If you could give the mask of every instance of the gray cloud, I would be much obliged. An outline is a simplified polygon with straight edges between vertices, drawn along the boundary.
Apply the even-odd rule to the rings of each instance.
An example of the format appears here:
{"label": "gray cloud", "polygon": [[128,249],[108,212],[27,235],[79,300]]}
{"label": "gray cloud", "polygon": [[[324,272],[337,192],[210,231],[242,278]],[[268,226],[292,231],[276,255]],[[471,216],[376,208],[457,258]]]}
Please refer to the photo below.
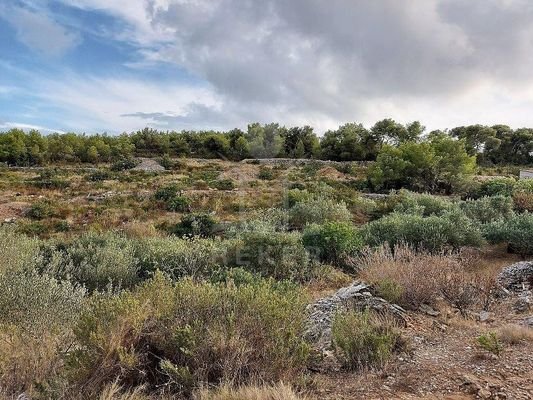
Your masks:
{"label": "gray cloud", "polygon": [[16,31],[17,39],[33,50],[45,55],[55,57],[60,56],[80,43],[81,40],[78,34],[70,32],[44,13],[19,7],[10,7],[0,6],[0,16],[9,22]]}
{"label": "gray cloud", "polygon": [[514,125],[533,125],[528,109],[533,107],[533,19],[533,4],[528,0],[262,0],[131,0],[126,2],[98,0],[76,0],[73,4],[106,12],[127,22],[127,35],[117,35],[118,40],[136,40],[139,46],[139,67],[161,63],[174,63],[207,82],[218,100],[216,105],[194,104],[185,110],[155,111],[149,104],[143,109],[135,109],[122,118],[138,119],[172,128],[187,127],[197,124],[197,128],[242,126],[251,121],[278,121],[284,124],[312,124],[322,131],[343,122],[356,120],[368,123],[389,116],[405,122],[419,118],[430,128],[443,128],[460,124],[505,122]]}

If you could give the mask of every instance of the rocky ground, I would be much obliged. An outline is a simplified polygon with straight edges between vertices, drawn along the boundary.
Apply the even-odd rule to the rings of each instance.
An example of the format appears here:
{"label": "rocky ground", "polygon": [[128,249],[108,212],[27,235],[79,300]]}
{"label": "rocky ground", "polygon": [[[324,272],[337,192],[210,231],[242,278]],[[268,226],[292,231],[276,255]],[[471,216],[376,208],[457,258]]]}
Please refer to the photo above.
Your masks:
{"label": "rocky ground", "polygon": [[[533,340],[522,340],[514,344],[506,344],[502,353],[498,356],[480,348],[476,341],[477,336],[490,332],[495,332],[505,327],[525,327],[533,323],[533,311],[530,281],[533,269],[533,263],[519,263],[500,274],[500,280],[509,290],[491,309],[489,313],[473,314],[468,318],[464,318],[443,305],[437,312],[409,312],[393,310],[408,322],[402,330],[403,335],[410,340],[411,353],[396,356],[383,370],[351,373],[342,371],[329,364],[319,373],[313,375],[315,389],[311,396],[320,399],[446,399],[450,400],[469,399],[533,399]],[[310,332],[326,332],[325,339],[323,334],[314,336],[319,347],[325,349],[328,345],[327,329],[330,310],[347,305],[346,298],[354,304],[362,305],[361,300],[373,307],[383,307],[382,301],[372,297],[365,285],[359,282],[311,305],[313,311]]]}

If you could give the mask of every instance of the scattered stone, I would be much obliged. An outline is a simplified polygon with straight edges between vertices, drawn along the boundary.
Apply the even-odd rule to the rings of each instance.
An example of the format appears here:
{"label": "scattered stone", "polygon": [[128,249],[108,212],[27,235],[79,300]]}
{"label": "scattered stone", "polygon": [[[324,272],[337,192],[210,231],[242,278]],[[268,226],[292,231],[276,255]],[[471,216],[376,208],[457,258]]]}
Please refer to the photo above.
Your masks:
{"label": "scattered stone", "polygon": [[522,324],[528,327],[533,328],[533,316],[530,316],[523,319]]}
{"label": "scattered stone", "polygon": [[512,291],[518,291],[529,290],[533,282],[533,261],[525,261],[516,263],[502,269],[502,270],[498,276],[497,280],[500,285],[505,288]]}
{"label": "scattered stone", "polygon": [[522,313],[527,311],[530,309],[530,305],[531,301],[529,297],[530,296],[524,295],[522,296],[521,296],[514,302],[513,306],[513,310],[518,313]]}
{"label": "scattered stone", "polygon": [[487,311],[481,311],[479,314],[479,321],[482,322],[487,322],[491,320],[492,320],[491,315],[491,313]]}
{"label": "scattered stone", "polygon": [[419,311],[431,316],[435,317],[440,315],[440,312],[425,304],[421,304],[419,308]]}
{"label": "scattered stone", "polygon": [[478,396],[482,399],[490,399],[492,395],[492,393],[487,389],[481,388],[477,393]]}

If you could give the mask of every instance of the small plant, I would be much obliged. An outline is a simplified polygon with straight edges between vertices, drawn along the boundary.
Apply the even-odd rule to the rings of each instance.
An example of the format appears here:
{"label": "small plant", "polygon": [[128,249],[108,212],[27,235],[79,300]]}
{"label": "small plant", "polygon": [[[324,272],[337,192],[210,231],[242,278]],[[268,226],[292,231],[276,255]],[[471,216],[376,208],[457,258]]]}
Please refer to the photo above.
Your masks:
{"label": "small plant", "polygon": [[112,174],[108,171],[103,169],[99,169],[95,171],[88,174],[85,179],[88,181],[93,182],[98,182],[107,180],[112,179]]}
{"label": "small plant", "polygon": [[233,190],[235,187],[233,180],[229,179],[220,179],[222,180],[217,180],[212,183],[211,186],[219,190]]}
{"label": "small plant", "polygon": [[333,342],[337,351],[340,355],[345,367],[352,370],[362,369],[372,367],[382,367],[401,343],[401,337],[392,321],[383,316],[373,315],[368,311],[362,312],[354,311],[339,313],[335,316],[332,327],[332,332]]}
{"label": "small plant", "polygon": [[167,229],[169,233],[178,236],[186,236],[190,237],[194,236],[205,237],[209,237],[213,236],[215,227],[217,223],[214,217],[209,214],[198,213],[200,214],[190,214],[184,215],[179,223]]}
{"label": "small plant", "polygon": [[498,356],[503,352],[504,347],[502,343],[495,332],[490,332],[480,335],[476,340],[478,345],[483,349],[489,352]]}
{"label": "small plant", "polygon": [[59,178],[58,176],[59,172],[56,170],[47,169],[40,172],[39,176],[38,176],[30,181],[32,185],[39,188],[48,189],[64,189],[69,187],[69,182]]}
{"label": "small plant", "polygon": [[52,205],[50,201],[46,200],[42,200],[32,204],[26,213],[26,217],[36,220],[41,220],[50,217],[54,215],[54,210]]}
{"label": "small plant", "polygon": [[189,212],[191,203],[190,199],[184,196],[176,196],[167,201],[166,205],[166,209],[169,211],[176,212]]}
{"label": "small plant", "polygon": [[110,167],[111,171],[117,171],[115,172],[129,170],[135,168],[139,163],[139,161],[135,159],[131,158],[123,158],[113,163]]}
{"label": "small plant", "polygon": [[272,180],[276,178],[277,174],[272,168],[261,166],[258,175],[257,174],[258,179],[265,180]]}
{"label": "small plant", "polygon": [[351,223],[343,222],[327,222],[322,225],[310,225],[304,231],[302,240],[307,250],[321,261],[332,263],[336,265],[343,266],[347,266],[347,259],[353,255],[363,247],[363,240],[359,233]]}

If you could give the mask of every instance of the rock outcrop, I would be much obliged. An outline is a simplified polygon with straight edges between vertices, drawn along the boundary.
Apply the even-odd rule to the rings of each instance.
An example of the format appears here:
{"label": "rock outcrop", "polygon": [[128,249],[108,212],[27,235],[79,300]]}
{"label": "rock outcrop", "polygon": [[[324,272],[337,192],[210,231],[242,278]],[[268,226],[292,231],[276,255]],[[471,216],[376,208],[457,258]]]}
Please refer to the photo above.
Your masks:
{"label": "rock outcrop", "polygon": [[533,285],[533,261],[525,261],[516,263],[502,269],[497,279],[499,284],[507,290],[516,291],[531,290]]}

